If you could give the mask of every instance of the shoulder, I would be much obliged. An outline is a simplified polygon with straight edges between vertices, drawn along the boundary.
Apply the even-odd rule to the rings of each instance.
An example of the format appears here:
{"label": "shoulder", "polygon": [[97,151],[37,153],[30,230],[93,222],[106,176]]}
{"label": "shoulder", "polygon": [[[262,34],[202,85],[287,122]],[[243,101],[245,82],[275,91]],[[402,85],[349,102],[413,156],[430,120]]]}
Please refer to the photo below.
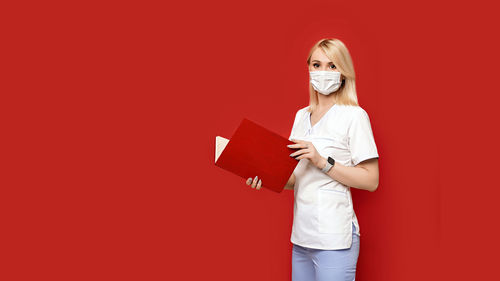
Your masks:
{"label": "shoulder", "polygon": [[345,114],[349,115],[350,119],[352,120],[360,118],[365,118],[369,115],[368,114],[361,106],[353,105],[339,105],[339,106]]}
{"label": "shoulder", "polygon": [[366,111],[360,106],[356,105],[346,105],[338,104],[337,106],[342,110],[346,112],[354,115],[355,114],[359,114]]}
{"label": "shoulder", "polygon": [[301,113],[302,113],[307,111],[309,107],[310,106],[306,106],[301,108],[297,111]]}
{"label": "shoulder", "polygon": [[341,105],[340,107],[343,114],[343,119],[347,128],[346,133],[347,131],[348,134],[351,129],[350,128],[354,127],[365,126],[370,124],[370,119],[365,109],[360,106],[354,105]]}
{"label": "shoulder", "polygon": [[310,107],[308,106],[304,106],[306,107],[303,107],[297,110],[296,115],[295,117],[298,118],[304,115],[304,113],[306,113],[308,108]]}

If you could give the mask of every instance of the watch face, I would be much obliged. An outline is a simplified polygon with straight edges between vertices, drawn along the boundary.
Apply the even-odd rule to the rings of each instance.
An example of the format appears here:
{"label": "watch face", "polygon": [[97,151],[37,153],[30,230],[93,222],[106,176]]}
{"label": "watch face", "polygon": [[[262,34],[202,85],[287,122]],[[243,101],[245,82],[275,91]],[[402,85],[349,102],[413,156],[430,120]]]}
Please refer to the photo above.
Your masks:
{"label": "watch face", "polygon": [[335,161],[333,158],[330,157],[329,156],[327,161],[331,164],[334,165]]}

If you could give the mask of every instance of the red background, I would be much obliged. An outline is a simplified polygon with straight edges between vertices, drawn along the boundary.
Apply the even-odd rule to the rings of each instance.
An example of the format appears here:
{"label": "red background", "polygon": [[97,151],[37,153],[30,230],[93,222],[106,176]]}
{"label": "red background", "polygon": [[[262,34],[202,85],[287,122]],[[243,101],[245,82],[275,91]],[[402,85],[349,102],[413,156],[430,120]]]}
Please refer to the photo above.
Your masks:
{"label": "red background", "polygon": [[498,205],[498,120],[498,10],[490,2],[424,1],[199,1],[195,2],[139,1],[37,1],[0,4],[1,41],[0,114],[1,130],[0,213],[1,219],[0,280],[290,280],[293,193],[250,189],[242,179],[213,165],[215,135],[229,137],[245,116],[288,138],[296,110],[308,104],[306,57],[310,47],[320,38],[333,37],[343,40],[354,59],[360,105],[369,113],[380,157],[380,186],[375,193],[352,189],[362,235],[356,280],[489,280],[496,275],[495,253],[499,250]]}

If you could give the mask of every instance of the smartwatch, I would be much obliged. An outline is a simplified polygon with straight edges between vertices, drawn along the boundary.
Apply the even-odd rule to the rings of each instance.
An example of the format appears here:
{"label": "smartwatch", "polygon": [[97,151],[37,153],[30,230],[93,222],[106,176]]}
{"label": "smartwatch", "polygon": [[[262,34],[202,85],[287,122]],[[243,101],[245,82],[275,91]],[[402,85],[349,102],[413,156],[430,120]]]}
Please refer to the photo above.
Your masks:
{"label": "smartwatch", "polygon": [[322,172],[323,172],[327,173],[334,165],[335,164],[335,160],[333,158],[329,157],[328,156],[325,167],[323,167]]}

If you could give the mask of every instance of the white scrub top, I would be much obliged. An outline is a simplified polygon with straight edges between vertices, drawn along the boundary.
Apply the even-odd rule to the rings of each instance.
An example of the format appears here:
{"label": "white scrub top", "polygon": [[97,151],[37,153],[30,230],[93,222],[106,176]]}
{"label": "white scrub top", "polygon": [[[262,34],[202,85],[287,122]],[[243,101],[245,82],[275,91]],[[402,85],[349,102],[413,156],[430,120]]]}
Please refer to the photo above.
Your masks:
{"label": "white scrub top", "polygon": [[[294,189],[294,212],[292,232],[290,242],[301,246],[318,249],[330,250],[350,248],[352,241],[352,223],[356,228],[356,233],[360,236],[358,220],[354,211],[350,188],[335,180],[315,166],[307,159],[301,159],[293,172],[296,178]],[[311,127],[310,114],[307,110],[309,106],[302,108],[297,111],[289,140],[293,138],[312,142],[319,154],[326,158],[330,156],[338,163],[347,166],[354,166],[365,160],[378,157],[378,153],[371,127],[369,117],[365,110],[358,106],[334,104],[315,125]]]}

